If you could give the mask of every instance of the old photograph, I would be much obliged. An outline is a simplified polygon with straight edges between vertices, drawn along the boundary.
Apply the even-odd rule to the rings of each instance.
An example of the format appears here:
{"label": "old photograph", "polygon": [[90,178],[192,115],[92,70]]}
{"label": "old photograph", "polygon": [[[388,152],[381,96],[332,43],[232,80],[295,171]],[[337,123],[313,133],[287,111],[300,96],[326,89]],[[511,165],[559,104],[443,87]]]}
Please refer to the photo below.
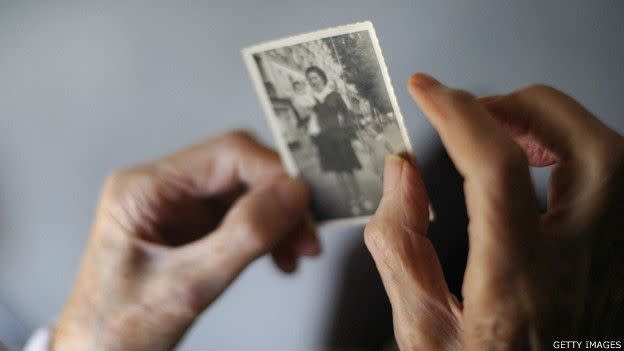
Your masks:
{"label": "old photograph", "polygon": [[411,145],[394,94],[373,26],[369,21],[286,38],[243,49],[243,56],[285,164],[290,174],[303,178],[311,188],[313,212],[319,222],[366,218],[373,214],[381,198],[384,160],[386,155],[411,151]]}

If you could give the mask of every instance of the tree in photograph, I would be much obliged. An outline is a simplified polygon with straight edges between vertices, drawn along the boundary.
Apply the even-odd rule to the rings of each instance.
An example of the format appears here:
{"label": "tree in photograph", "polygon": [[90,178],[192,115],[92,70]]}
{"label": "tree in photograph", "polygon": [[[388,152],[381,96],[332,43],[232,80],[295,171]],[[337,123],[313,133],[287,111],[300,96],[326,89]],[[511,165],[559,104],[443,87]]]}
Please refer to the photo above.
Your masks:
{"label": "tree in photograph", "polygon": [[322,39],[330,49],[339,63],[343,66],[343,78],[346,82],[354,85],[361,97],[367,99],[373,108],[382,113],[392,112],[392,107],[387,94],[385,84],[377,58],[374,51],[370,37],[366,32],[361,33],[354,33]]}

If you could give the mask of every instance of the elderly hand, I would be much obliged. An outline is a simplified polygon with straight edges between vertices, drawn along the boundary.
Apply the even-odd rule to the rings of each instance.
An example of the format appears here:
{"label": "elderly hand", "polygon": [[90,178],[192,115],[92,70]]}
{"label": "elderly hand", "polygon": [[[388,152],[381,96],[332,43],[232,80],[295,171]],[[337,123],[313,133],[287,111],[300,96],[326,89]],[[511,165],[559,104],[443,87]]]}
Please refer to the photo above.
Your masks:
{"label": "elderly hand", "polygon": [[[373,256],[392,305],[396,340],[402,350],[534,350],[551,349],[556,340],[602,340],[610,335],[617,309],[622,304],[624,286],[624,138],[607,127],[571,98],[550,87],[532,86],[510,94],[478,100],[464,91],[450,89],[428,76],[418,73],[409,81],[410,92],[438,132],[452,160],[463,177],[469,219],[469,256],[462,289],[463,307],[448,291],[436,253],[426,235],[428,223],[426,191],[416,168],[398,157],[391,157],[387,160],[384,178],[384,195],[377,212],[365,230],[365,242]],[[528,167],[553,164],[547,212],[540,214]]]}
{"label": "elderly hand", "polygon": [[198,315],[217,298],[241,271],[255,259],[272,250],[275,261],[284,271],[294,271],[298,256],[315,256],[321,250],[308,210],[309,192],[302,183],[286,176],[277,155],[243,132],[233,132],[152,163],[117,172],[108,179],[103,189],[93,229],[73,291],[53,333],[52,348],[56,350],[168,350],[174,347]]}

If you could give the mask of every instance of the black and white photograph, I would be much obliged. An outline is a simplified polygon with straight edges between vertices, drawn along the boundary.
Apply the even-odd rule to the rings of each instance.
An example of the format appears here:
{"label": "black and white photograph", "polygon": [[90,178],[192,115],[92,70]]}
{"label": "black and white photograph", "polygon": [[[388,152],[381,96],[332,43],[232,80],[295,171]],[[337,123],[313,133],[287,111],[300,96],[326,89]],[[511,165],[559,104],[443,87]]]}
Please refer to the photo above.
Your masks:
{"label": "black and white photograph", "polygon": [[282,39],[243,49],[243,56],[285,165],[290,174],[303,178],[312,190],[312,209],[317,220],[322,223],[339,220],[362,220],[374,214],[381,197],[384,159],[389,154],[411,152],[411,145],[395,97],[372,23],[363,22]]}

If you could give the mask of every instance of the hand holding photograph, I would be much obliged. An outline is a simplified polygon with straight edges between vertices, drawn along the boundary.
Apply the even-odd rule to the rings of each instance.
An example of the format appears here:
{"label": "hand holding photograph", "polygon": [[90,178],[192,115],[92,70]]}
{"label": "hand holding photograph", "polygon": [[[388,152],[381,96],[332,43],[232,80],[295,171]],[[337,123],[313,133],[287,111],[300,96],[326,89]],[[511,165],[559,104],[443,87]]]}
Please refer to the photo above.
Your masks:
{"label": "hand holding photograph", "polygon": [[320,223],[335,222],[363,222],[375,212],[382,195],[382,179],[385,155],[412,152],[410,141],[394,94],[375,31],[371,22],[363,22],[300,35],[256,45],[242,50],[243,57],[288,172],[305,180],[312,190],[312,207],[315,217]]}

